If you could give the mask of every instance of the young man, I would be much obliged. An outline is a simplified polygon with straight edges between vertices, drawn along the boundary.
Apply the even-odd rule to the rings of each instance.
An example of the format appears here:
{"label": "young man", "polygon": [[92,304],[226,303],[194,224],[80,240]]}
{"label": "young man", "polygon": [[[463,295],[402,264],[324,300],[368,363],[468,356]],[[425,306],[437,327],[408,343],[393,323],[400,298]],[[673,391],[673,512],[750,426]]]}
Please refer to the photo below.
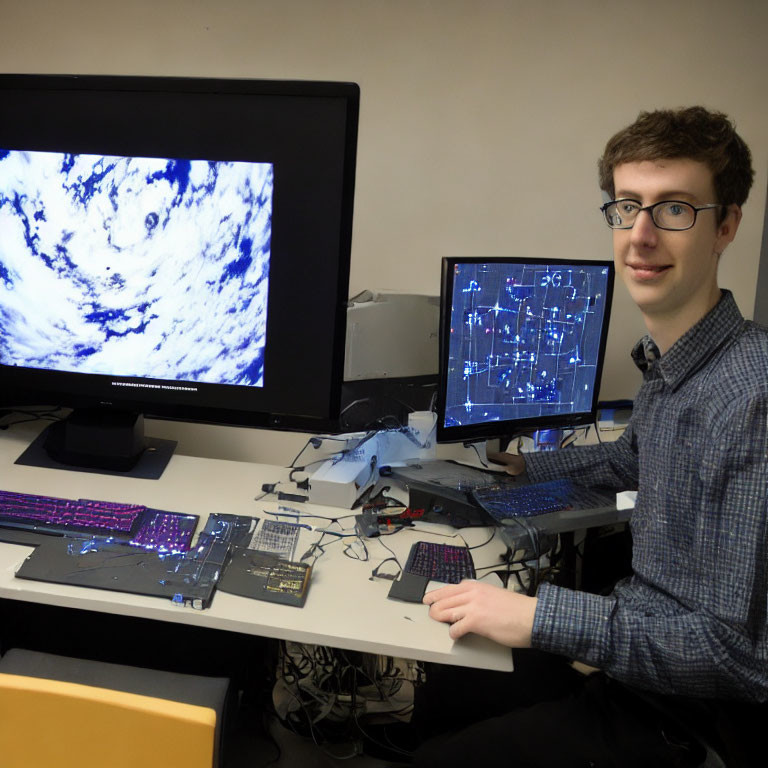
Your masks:
{"label": "young man", "polygon": [[[424,596],[433,619],[449,623],[453,639],[474,632],[515,648],[532,648],[580,661],[601,671],[566,686],[569,694],[483,722],[441,742],[428,743],[417,755],[417,765],[457,765],[496,763],[515,766],[630,766],[695,765],[700,758],[678,725],[685,720],[698,724],[729,756],[728,765],[752,765],[748,742],[759,722],[768,723],[768,459],[768,331],[743,319],[730,292],[718,288],[717,269],[720,256],[736,234],[753,176],[749,150],[724,114],[697,108],[645,113],[609,141],[599,165],[601,186],[612,200],[601,208],[613,233],[616,268],[640,310],[649,331],[631,353],[644,377],[627,431],[615,442],[554,452],[505,457],[512,475],[526,471],[534,482],[567,475],[585,483],[639,491],[632,518],[633,574],[605,597],[542,584],[534,598],[475,581],[443,587]],[[517,671],[508,680],[514,688]]]}

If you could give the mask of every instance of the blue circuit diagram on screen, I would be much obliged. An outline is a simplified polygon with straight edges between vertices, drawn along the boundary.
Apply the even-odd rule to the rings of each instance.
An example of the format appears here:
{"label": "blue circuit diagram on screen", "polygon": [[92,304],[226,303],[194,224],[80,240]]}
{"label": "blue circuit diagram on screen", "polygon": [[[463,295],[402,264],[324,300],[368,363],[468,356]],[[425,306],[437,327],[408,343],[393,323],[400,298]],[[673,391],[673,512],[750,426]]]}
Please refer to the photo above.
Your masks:
{"label": "blue circuit diagram on screen", "polygon": [[589,265],[494,262],[457,263],[453,279],[446,387],[446,426],[531,418],[548,415],[590,412],[597,382],[602,328],[609,274],[605,266]]}

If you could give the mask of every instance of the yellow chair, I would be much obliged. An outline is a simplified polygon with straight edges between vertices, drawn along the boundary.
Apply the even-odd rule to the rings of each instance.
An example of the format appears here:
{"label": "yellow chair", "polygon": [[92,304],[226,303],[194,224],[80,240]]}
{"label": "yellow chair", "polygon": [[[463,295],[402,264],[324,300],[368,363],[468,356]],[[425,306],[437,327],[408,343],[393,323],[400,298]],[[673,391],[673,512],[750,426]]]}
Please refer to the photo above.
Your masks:
{"label": "yellow chair", "polygon": [[227,695],[228,680],[172,673],[58,656],[13,648],[0,661],[0,762],[3,768],[178,768],[209,768],[219,765],[221,721]]}

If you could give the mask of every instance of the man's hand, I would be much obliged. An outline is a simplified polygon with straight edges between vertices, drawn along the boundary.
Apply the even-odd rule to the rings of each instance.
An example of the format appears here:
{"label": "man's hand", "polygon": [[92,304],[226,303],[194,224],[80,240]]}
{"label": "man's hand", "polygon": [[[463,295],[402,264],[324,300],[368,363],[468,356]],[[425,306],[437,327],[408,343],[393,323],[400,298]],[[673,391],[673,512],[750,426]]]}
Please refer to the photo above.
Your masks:
{"label": "man's hand", "polygon": [[508,474],[516,476],[522,474],[525,470],[525,457],[521,454],[515,454],[504,452],[489,452],[486,457],[494,463],[503,465]]}
{"label": "man's hand", "polygon": [[451,624],[449,634],[451,638],[457,639],[470,632],[478,634],[510,647],[524,648],[530,647],[533,622],[537,599],[507,590],[501,587],[472,580],[464,580],[459,584],[442,587],[424,594],[423,602],[430,606],[429,614],[433,619]]}

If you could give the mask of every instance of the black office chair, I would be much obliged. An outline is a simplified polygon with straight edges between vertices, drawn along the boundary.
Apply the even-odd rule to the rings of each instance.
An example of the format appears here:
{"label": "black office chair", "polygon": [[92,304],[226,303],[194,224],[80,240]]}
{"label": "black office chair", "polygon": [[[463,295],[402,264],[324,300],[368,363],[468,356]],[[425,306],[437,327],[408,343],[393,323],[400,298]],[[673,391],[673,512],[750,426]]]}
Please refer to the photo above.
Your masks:
{"label": "black office chair", "polygon": [[107,764],[116,768],[166,768],[172,765],[182,765],[186,768],[220,768],[223,749],[222,738],[229,685],[229,679],[175,673],[67,657],[12,648],[0,660],[0,752],[4,768],[101,768]]}

